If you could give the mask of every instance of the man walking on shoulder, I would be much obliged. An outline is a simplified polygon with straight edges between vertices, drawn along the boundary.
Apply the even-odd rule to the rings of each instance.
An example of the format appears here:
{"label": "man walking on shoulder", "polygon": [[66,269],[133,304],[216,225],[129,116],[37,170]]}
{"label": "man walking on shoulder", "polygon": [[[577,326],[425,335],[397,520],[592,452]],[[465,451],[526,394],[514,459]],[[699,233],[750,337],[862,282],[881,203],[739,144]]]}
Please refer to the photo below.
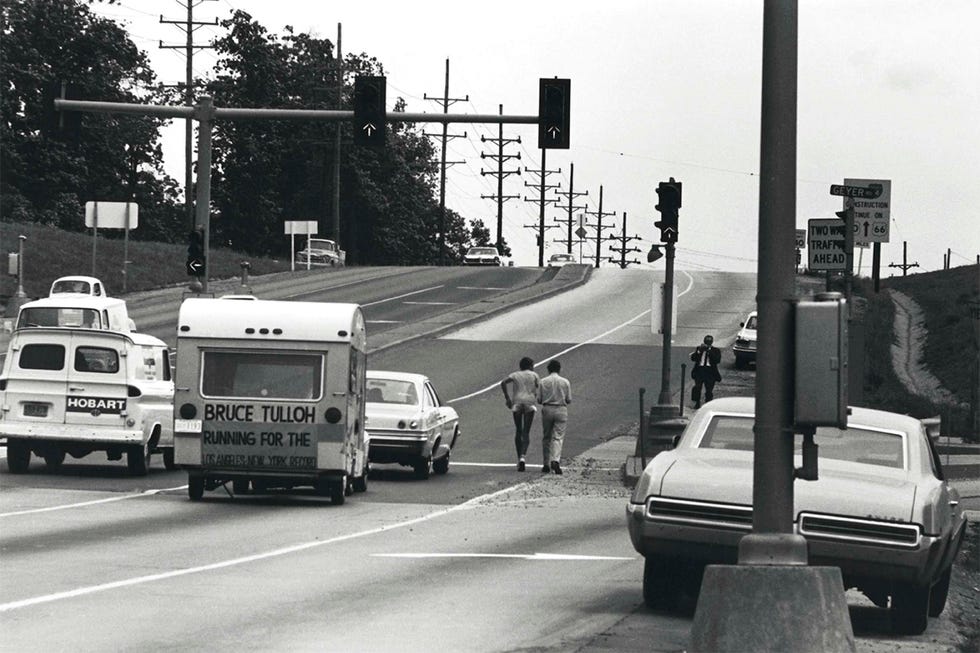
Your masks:
{"label": "man walking on shoulder", "polygon": [[560,462],[563,441],[566,430],[568,416],[567,405],[571,403],[570,381],[559,375],[562,366],[558,360],[551,360],[547,366],[549,375],[541,379],[538,394],[538,400],[542,405],[542,426],[543,430],[542,447],[544,462],[541,472],[546,473],[551,471],[558,475],[562,474]]}
{"label": "man walking on shoulder", "polygon": [[691,373],[694,383],[691,390],[691,398],[694,408],[699,408],[701,405],[702,385],[705,393],[705,404],[713,399],[713,390],[715,383],[720,382],[721,378],[718,368],[721,358],[721,351],[713,346],[713,336],[707,334],[703,340],[703,344],[698,346],[695,351],[690,354],[690,360],[694,362]]}

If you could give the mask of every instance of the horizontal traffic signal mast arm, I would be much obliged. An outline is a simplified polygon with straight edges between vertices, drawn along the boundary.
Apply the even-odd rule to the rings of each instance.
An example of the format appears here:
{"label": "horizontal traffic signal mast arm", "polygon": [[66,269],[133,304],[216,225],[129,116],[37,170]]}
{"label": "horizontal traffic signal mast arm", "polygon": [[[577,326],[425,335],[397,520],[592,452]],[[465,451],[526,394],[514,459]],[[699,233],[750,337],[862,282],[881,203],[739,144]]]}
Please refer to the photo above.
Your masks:
{"label": "horizontal traffic signal mast arm", "polygon": [[[197,107],[106,102],[81,100],[69,100],[57,98],[54,102],[56,110],[145,115],[178,118],[195,118]],[[225,108],[215,107],[211,117],[236,120],[249,119],[312,119],[330,122],[335,121],[352,120],[355,112],[348,110],[268,109],[264,108]],[[537,124],[539,120],[537,115],[465,114],[386,112],[386,122],[439,123],[489,123],[512,124]]]}

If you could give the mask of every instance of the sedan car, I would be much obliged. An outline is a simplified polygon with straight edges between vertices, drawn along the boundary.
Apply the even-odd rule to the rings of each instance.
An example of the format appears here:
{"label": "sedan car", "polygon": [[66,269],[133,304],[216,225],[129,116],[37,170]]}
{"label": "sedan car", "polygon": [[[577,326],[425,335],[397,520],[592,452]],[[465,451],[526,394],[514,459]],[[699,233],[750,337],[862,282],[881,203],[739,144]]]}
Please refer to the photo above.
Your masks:
{"label": "sedan car", "polygon": [[339,248],[333,240],[326,239],[310,238],[306,248],[296,253],[295,263],[302,266],[319,267],[337,267],[345,264],[345,252]]}
{"label": "sedan car", "polygon": [[744,322],[740,323],[741,328],[737,335],[733,345],[733,351],[735,358],[735,364],[736,368],[744,368],[747,364],[756,360],[757,340],[757,312],[752,310]]}
{"label": "sedan car", "polygon": [[500,255],[495,247],[470,247],[463,258],[463,265],[482,265],[501,266],[503,263]]}
{"label": "sedan car", "polygon": [[575,264],[577,262],[574,255],[565,253],[557,253],[551,255],[548,262],[548,267],[560,267],[571,264]]}
{"label": "sedan car", "polygon": [[365,411],[366,430],[370,434],[369,461],[381,464],[394,463],[412,467],[416,478],[427,479],[432,471],[442,475],[448,472],[451,452],[460,435],[459,418],[456,410],[442,403],[430,380],[422,374],[369,370],[366,375],[367,398]]}
{"label": "sedan car", "polygon": [[[893,631],[917,635],[925,630],[929,616],[937,617],[945,607],[952,567],[966,527],[957,492],[946,483],[935,447],[920,420],[894,413],[856,407],[849,414],[847,430],[819,426],[814,437],[819,449],[819,480],[795,482],[794,532],[807,538],[809,564],[840,567],[845,587],[858,589],[879,607],[890,606]],[[674,449],[656,455],[641,474],[627,508],[628,529],[634,548],[645,557],[643,596],[649,607],[673,608],[686,579],[698,579],[705,565],[737,563],[739,540],[752,530],[752,512],[754,398],[748,397],[714,399],[697,412],[682,433]],[[799,437],[795,465],[800,466]]]}

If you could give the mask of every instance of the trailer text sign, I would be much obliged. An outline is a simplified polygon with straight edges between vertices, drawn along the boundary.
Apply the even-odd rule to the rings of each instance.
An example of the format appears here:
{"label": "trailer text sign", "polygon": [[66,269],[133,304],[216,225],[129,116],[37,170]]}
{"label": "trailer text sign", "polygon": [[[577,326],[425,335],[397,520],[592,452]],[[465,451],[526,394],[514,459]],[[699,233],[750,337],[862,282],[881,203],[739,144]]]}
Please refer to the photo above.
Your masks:
{"label": "trailer text sign", "polygon": [[271,469],[316,469],[316,447],[319,436],[318,429],[323,427],[316,423],[315,406],[310,405],[210,403],[205,404],[201,435],[203,465],[211,467],[237,467]]}
{"label": "trailer text sign", "polygon": [[808,259],[808,269],[812,271],[843,271],[846,267],[844,221],[837,219],[821,219],[815,218],[808,221],[807,239]]}

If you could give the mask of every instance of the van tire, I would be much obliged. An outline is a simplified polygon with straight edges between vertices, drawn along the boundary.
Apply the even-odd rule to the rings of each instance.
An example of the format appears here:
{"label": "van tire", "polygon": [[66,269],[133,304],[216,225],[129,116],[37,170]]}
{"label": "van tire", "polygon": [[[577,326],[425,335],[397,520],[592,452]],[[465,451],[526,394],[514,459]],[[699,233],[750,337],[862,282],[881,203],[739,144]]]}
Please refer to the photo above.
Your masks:
{"label": "van tire", "polygon": [[203,476],[195,475],[188,475],[188,496],[191,501],[198,501],[202,499],[204,493],[205,479]]}
{"label": "van tire", "polygon": [[173,471],[177,469],[175,461],[175,452],[173,448],[164,449],[162,454],[164,463],[165,469],[169,471]]}
{"label": "van tire", "polygon": [[149,443],[140,445],[131,445],[127,450],[127,466],[132,476],[146,476],[149,470],[151,457]]}
{"label": "van tire", "polygon": [[54,447],[43,455],[47,468],[53,471],[59,469],[64,461],[67,453],[59,447]]}
{"label": "van tire", "polygon": [[347,476],[338,481],[331,481],[329,484],[329,492],[332,504],[340,506],[344,504],[346,499],[348,483]]}
{"label": "van tire", "polygon": [[27,473],[30,465],[31,449],[26,443],[19,440],[12,439],[8,439],[7,446],[7,463],[8,469],[11,474],[22,474]]}
{"label": "van tire", "polygon": [[362,476],[354,477],[352,483],[353,490],[356,492],[366,492],[368,488],[368,476],[369,470],[364,468]]}

